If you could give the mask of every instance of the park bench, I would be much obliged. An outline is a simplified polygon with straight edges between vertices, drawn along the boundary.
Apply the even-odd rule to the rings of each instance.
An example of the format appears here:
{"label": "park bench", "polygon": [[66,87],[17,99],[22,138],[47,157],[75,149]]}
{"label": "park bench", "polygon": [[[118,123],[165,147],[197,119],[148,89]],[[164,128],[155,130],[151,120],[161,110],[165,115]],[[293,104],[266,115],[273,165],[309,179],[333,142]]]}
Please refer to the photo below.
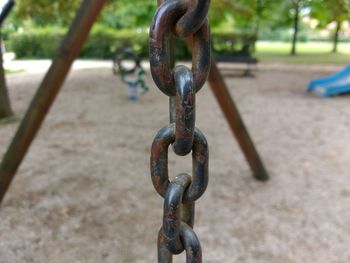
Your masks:
{"label": "park bench", "polygon": [[254,76],[252,72],[253,66],[255,66],[258,62],[258,60],[247,53],[236,53],[238,54],[220,55],[216,55],[215,58],[217,62],[228,63],[245,64],[247,68],[243,69],[243,76],[245,77]]}
{"label": "park bench", "polygon": [[[256,42],[256,38],[254,35],[242,34],[243,35],[236,34],[232,34],[232,36],[222,36],[221,39],[216,40],[216,46],[220,46],[221,50],[217,50],[217,53],[221,53],[214,56],[218,62],[227,63],[244,64],[247,66],[243,70],[243,76],[246,77],[253,76],[252,71],[254,67],[259,61],[251,55],[254,49],[254,43]],[[242,70],[242,68],[237,68],[238,70]],[[214,55],[216,50],[214,49]]]}

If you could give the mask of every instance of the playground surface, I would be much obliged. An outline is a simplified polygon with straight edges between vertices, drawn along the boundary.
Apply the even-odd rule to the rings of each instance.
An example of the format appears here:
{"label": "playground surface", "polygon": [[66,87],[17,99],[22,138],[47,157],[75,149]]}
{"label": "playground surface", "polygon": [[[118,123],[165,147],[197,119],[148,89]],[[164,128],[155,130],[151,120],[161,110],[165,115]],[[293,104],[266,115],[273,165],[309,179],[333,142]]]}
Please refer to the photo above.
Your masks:
{"label": "playground surface", "polygon": [[[210,148],[210,176],[208,190],[197,203],[195,231],[201,241],[204,262],[217,263],[350,263],[350,112],[349,95],[328,99],[321,99],[305,91],[309,80],[338,71],[342,66],[264,64],[260,66],[255,78],[236,78],[230,64],[224,67],[222,71],[254,141],[270,173],[271,180],[265,184],[255,181],[247,164],[208,86],[199,91],[197,102],[197,125],[207,137]],[[112,74],[111,63],[101,68],[73,70],[19,171],[0,210],[0,263],[35,262],[84,262],[143,263],[156,262],[156,236],[161,223],[163,201],[153,188],[150,177],[149,166],[150,146],[157,131],[168,122],[167,97],[154,87],[149,74],[147,80],[151,88],[150,92],[140,98],[139,102],[127,101],[128,89]],[[17,113],[23,114],[45,71],[10,74],[7,79],[13,106]],[[180,158],[170,153],[170,174],[191,170],[191,157]],[[0,126],[0,157],[4,153],[18,124]],[[182,254],[174,258],[175,263],[185,262]]]}

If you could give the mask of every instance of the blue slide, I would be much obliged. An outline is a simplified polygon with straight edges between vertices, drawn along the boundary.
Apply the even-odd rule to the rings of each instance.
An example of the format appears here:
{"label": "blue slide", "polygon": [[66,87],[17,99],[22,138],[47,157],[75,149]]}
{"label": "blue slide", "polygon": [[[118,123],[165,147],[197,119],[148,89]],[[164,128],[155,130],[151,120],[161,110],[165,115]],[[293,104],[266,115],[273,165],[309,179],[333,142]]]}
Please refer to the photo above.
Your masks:
{"label": "blue slide", "polygon": [[309,84],[307,91],[312,92],[320,96],[321,97],[329,97],[335,95],[346,93],[350,92],[350,65],[347,66],[347,67],[333,75],[328,76],[323,78],[312,80]]}

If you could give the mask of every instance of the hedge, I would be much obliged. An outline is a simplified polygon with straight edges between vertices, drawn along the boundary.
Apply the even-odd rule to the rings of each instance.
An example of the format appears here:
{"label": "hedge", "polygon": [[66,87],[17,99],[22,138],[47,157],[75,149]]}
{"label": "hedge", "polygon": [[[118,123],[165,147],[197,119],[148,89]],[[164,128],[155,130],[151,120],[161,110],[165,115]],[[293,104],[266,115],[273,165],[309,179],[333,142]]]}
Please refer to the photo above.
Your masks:
{"label": "hedge", "polygon": [[[144,31],[137,32],[136,30],[120,31],[96,25],[93,29],[80,55],[81,58],[89,58],[108,59],[113,57],[117,50],[126,47],[131,47],[137,51],[142,57],[148,57],[148,33]],[[48,27],[49,28],[40,28],[29,30],[19,33],[13,34],[9,39],[11,47],[17,58],[52,58],[65,33],[64,29]],[[242,50],[246,50],[254,40],[250,35],[242,34],[235,34],[231,32],[213,32],[213,48],[216,53],[222,54],[238,52]],[[184,42],[176,39],[175,49],[175,56],[179,59],[186,59],[190,58],[190,54]]]}
{"label": "hedge", "polygon": [[7,44],[12,50],[16,55],[17,58],[50,58],[54,53],[64,34],[65,33],[63,29],[43,28],[39,28],[41,29],[36,29],[25,31],[21,33],[17,33],[9,37],[9,44]]}

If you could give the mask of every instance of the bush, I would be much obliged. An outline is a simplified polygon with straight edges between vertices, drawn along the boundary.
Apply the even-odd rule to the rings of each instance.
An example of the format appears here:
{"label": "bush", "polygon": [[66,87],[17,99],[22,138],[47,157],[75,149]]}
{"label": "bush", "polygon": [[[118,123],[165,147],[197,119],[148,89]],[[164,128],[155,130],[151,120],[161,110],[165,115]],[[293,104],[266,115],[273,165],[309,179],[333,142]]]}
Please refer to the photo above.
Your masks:
{"label": "bush", "polygon": [[[143,58],[148,56],[148,32],[142,31],[138,32],[135,30],[116,30],[111,28],[107,28],[97,24],[93,29],[81,52],[80,57],[85,58],[111,59],[118,50],[127,47],[131,47]],[[65,29],[60,29],[49,27],[45,28],[38,28],[15,34],[10,37],[10,45],[18,58],[52,58],[65,33]],[[222,54],[235,53],[244,50],[254,42],[254,38],[250,35],[246,34],[235,34],[231,32],[213,32],[213,48],[215,53]],[[175,57],[182,60],[189,59],[191,55],[186,46],[185,42],[175,38]]]}
{"label": "bush", "polygon": [[103,27],[99,26],[95,26],[92,31],[87,41],[84,46],[80,56],[84,58],[96,58],[105,59],[112,58],[117,51],[121,49],[126,47],[130,47],[134,49],[139,55],[143,57],[148,54],[148,34],[145,32],[137,32],[134,30],[117,30],[110,28]]}
{"label": "bush", "polygon": [[64,34],[65,33],[63,29],[43,28],[38,29],[30,30],[21,33],[17,33],[11,36],[9,40],[11,48],[18,58],[50,58],[55,52]]}
{"label": "bush", "polygon": [[255,36],[250,34],[227,32],[212,32],[212,48],[215,54],[227,54],[240,53],[251,54],[253,46],[256,40]]}

